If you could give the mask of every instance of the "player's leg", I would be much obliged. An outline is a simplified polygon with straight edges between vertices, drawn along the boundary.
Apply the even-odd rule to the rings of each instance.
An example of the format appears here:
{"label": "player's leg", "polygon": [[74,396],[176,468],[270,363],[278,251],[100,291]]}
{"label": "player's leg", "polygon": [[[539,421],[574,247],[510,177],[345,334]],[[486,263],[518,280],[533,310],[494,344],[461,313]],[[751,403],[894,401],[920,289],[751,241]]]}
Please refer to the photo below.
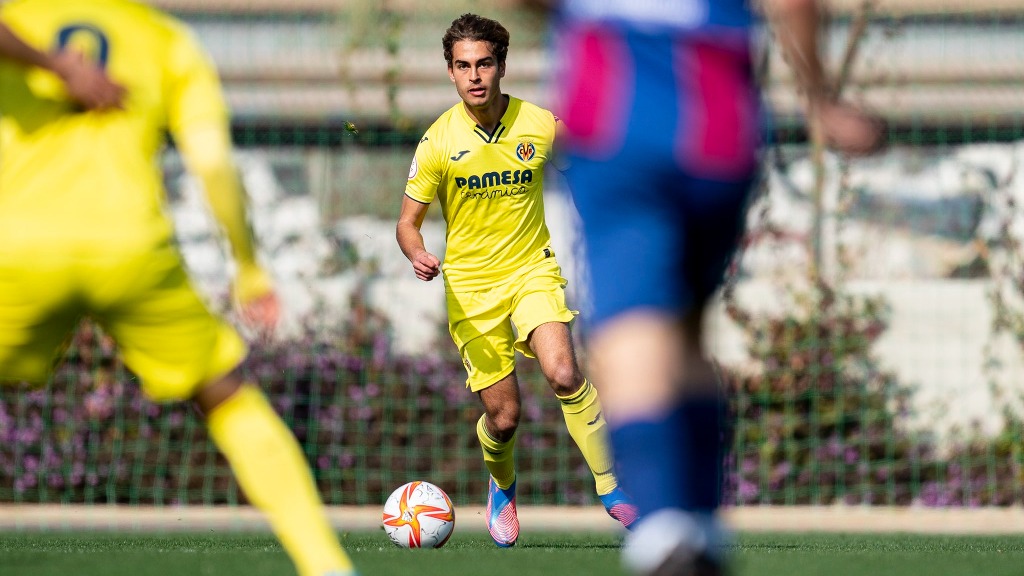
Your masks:
{"label": "player's leg", "polygon": [[501,547],[512,547],[518,539],[519,527],[515,502],[516,480],[514,461],[515,436],[521,414],[521,401],[515,370],[514,332],[508,318],[511,297],[499,289],[474,292],[446,293],[450,333],[461,354],[467,373],[466,386],[479,396],[485,411],[476,428],[486,466],[490,474],[486,519],[488,530],[495,544]]}
{"label": "player's leg", "polygon": [[[627,540],[623,555],[632,569],[652,575],[665,563],[676,573],[717,573],[720,531],[714,513],[718,507],[722,444],[722,403],[715,376],[700,350],[700,320],[705,300],[717,285],[739,235],[747,184],[755,159],[754,95],[742,54],[704,54],[661,34],[620,36],[614,29],[595,30],[584,28],[564,31],[567,61],[607,60],[617,66],[567,79],[567,101],[587,104],[591,93],[618,95],[602,106],[569,106],[562,117],[570,135],[569,181],[584,225],[594,306],[589,355],[606,410],[621,483],[635,496],[642,518]],[[682,168],[730,182],[701,187]],[[610,115],[621,118],[610,134],[588,129]]]}
{"label": "player's leg", "polygon": [[596,388],[583,376],[578,367],[568,326],[558,322],[550,322],[537,327],[530,336],[529,343],[537,357],[542,370],[560,402],[566,428],[583,455],[594,477],[596,491],[609,514],[629,529],[637,518],[637,509],[618,485],[601,401]]}
{"label": "player's leg", "polygon": [[569,324],[576,314],[567,308],[564,295],[565,280],[561,277],[557,263],[553,260],[543,263],[531,274],[527,276],[513,312],[513,321],[520,330],[520,339],[516,346],[527,355],[536,357],[549,384],[559,400],[567,429],[583,455],[595,479],[596,491],[609,514],[628,528],[637,518],[636,510],[618,484],[608,439],[606,424],[597,390],[584,376],[579,368]]}
{"label": "player's leg", "polygon": [[[706,210],[681,206],[674,210],[655,204],[623,209],[602,219],[592,212],[604,211],[584,199],[580,212],[591,215],[587,237],[594,283],[595,327],[589,341],[593,373],[600,384],[619,476],[625,490],[634,495],[641,517],[625,549],[625,561],[643,574],[654,570],[660,561],[722,562],[722,530],[717,517],[722,469],[725,405],[716,376],[701,347],[701,321],[705,302],[721,277],[739,235],[745,184],[722,185],[705,188],[702,193],[719,198],[719,205]],[[696,212],[691,218],[681,217],[685,212]]]}
{"label": "player's leg", "polygon": [[41,254],[25,255],[7,252],[0,246],[0,383],[28,382],[41,385],[45,383],[66,339],[77,322],[81,310],[75,297],[74,276],[70,260],[65,254],[45,256]]}
{"label": "player's leg", "polygon": [[[661,543],[674,547],[683,541],[702,553],[718,554],[723,535],[714,515],[719,505],[724,428],[723,416],[725,408],[714,371],[700,351],[699,314],[694,314],[684,322],[673,316],[647,310],[622,314],[604,324],[590,342],[595,372],[604,382],[617,383],[602,389],[603,398],[609,407],[609,417],[613,423],[611,437],[623,482],[633,493],[642,518],[635,541],[644,545],[626,547],[635,556],[626,558],[632,566],[646,566],[647,561],[667,554],[668,550],[651,549]],[[651,537],[650,532],[666,538]]]}
{"label": "player's leg", "polygon": [[478,394],[485,410],[477,425],[477,433],[486,466],[490,474],[486,514],[488,530],[494,542],[500,547],[514,546],[518,538],[519,526],[516,505],[516,478],[514,462],[514,446],[521,410],[521,399],[517,380],[514,371],[494,384],[480,390]]}
{"label": "player's leg", "polygon": [[[92,298],[91,308],[118,343],[127,365],[142,379],[145,394],[158,401],[194,399],[206,416],[211,437],[225,456],[249,500],[263,512],[302,576],[342,575],[355,573],[328,520],[310,471],[296,439],[256,386],[244,383],[235,370],[247,351],[236,331],[211,315],[192,289],[175,251],[168,249],[113,265],[97,265],[93,273],[104,277]],[[124,282],[110,281],[122,277]]]}
{"label": "player's leg", "polygon": [[521,412],[521,398],[516,374],[513,372],[497,382],[480,390],[478,394],[485,411],[477,423],[477,433],[483,449],[486,467],[500,488],[506,489],[514,483],[516,477],[513,456],[514,445]]}
{"label": "player's leg", "polygon": [[195,402],[206,415],[210,436],[229,462],[239,483],[250,502],[263,512],[285,549],[293,559],[301,576],[317,576],[355,574],[352,563],[340,546],[334,530],[326,517],[321,500],[306,460],[294,436],[257,387],[244,382],[236,371],[201,388],[195,395]]}

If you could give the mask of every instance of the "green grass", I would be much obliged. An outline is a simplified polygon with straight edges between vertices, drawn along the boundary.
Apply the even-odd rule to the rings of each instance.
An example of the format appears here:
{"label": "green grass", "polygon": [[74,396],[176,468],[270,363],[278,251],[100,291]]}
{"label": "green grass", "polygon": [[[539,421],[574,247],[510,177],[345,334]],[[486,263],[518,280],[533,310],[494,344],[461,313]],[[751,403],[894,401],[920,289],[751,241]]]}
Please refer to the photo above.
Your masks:
{"label": "green grass", "polygon": [[[0,533],[0,575],[5,576],[206,576],[277,576],[293,574],[290,564],[274,539],[265,535],[195,533],[162,535],[89,533]],[[959,576],[973,574],[1018,576],[1024,573],[1024,536],[984,537],[925,536],[896,534],[872,535],[814,534],[741,534],[734,547],[735,576],[818,576],[890,575]],[[598,576],[623,576],[618,557],[619,538],[610,534],[567,534],[549,533],[524,535],[515,549],[497,550],[484,533],[456,533],[444,549],[413,551],[397,549],[379,532],[346,533],[342,538],[364,576],[408,574],[419,576],[552,574]]]}

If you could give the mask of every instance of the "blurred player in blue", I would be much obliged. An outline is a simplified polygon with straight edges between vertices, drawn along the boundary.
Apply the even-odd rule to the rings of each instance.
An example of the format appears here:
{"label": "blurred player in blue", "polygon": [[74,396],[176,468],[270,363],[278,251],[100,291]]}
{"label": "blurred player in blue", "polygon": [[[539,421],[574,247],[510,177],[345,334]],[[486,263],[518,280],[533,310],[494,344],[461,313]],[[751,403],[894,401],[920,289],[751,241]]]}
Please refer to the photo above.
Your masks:
{"label": "blurred player in blue", "polygon": [[[557,113],[564,123],[569,183],[584,225],[594,308],[589,354],[608,424],[622,488],[635,497],[641,518],[624,543],[623,560],[631,572],[653,575],[715,575],[723,573],[723,529],[715,513],[720,506],[725,402],[715,372],[702,347],[702,324],[706,303],[719,285],[741,234],[749,192],[757,171],[760,123],[758,97],[751,66],[752,11],[745,0],[564,0],[556,17],[556,53],[560,59]],[[834,98],[818,54],[819,7],[813,0],[775,0],[762,5],[804,95],[809,122],[835,149],[852,154],[870,153],[881,144],[881,123]]]}

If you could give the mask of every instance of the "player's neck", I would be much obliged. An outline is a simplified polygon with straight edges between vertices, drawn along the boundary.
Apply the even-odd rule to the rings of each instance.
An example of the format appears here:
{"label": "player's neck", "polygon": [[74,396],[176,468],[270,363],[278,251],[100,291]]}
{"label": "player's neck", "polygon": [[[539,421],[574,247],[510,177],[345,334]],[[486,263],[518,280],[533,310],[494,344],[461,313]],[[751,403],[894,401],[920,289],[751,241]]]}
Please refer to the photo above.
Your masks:
{"label": "player's neck", "polygon": [[464,108],[471,118],[482,128],[489,133],[493,132],[509,107],[509,97],[504,94],[499,94],[499,96],[485,106],[477,107],[471,107],[463,101]]}

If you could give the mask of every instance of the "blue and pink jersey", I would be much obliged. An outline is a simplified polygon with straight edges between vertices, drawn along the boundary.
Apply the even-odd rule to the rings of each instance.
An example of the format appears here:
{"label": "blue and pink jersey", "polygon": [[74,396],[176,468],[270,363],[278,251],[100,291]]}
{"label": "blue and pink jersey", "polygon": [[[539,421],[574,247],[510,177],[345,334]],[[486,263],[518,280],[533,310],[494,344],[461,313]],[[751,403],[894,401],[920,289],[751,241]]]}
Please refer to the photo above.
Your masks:
{"label": "blue and pink jersey", "polygon": [[579,22],[614,22],[643,27],[691,31],[710,28],[730,28],[739,29],[751,27],[752,19],[747,0],[565,0],[562,9],[563,14],[567,19]]}
{"label": "blue and pink jersey", "polygon": [[556,87],[560,95],[555,109],[566,129],[559,137],[569,162],[568,178],[583,222],[593,283],[594,324],[630,309],[653,308],[677,313],[702,305],[719,284],[741,233],[746,202],[757,164],[760,130],[759,99],[751,67],[751,16],[742,0],[649,0],[603,1],[567,0],[556,27],[556,46],[561,62]]}

